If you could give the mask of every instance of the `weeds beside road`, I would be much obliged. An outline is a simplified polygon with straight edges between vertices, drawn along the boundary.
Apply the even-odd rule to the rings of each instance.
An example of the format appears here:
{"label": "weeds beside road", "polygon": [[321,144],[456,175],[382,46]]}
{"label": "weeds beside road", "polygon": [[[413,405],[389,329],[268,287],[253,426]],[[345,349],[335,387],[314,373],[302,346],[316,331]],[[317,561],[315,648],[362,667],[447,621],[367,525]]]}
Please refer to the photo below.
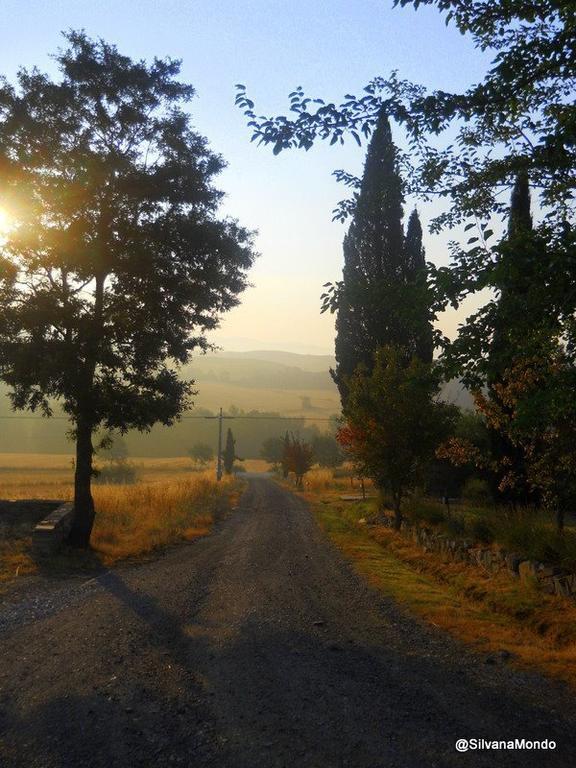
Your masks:
{"label": "weeds beside road", "polygon": [[[492,574],[468,564],[447,562],[438,553],[426,552],[411,540],[378,523],[377,500],[345,501],[340,497],[350,494],[350,484],[341,479],[330,479],[328,472],[312,473],[304,493],[322,527],[363,578],[380,591],[403,604],[433,625],[448,631],[484,655],[488,663],[496,663],[504,657],[519,665],[536,667],[576,686],[576,605],[572,600],[544,594],[533,585],[522,583],[506,574]],[[427,515],[442,505],[414,500],[411,511],[427,505]]]}

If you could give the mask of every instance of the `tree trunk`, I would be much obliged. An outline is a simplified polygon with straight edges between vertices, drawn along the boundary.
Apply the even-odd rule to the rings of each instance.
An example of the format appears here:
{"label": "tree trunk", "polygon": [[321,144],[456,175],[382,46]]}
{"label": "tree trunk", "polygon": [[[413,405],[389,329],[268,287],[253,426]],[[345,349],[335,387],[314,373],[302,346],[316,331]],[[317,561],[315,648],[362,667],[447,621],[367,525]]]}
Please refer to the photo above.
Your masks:
{"label": "tree trunk", "polygon": [[74,516],[68,541],[72,546],[80,548],[88,548],[95,515],[94,504],[91,491],[93,448],[92,441],[92,426],[88,419],[80,417],[77,422],[76,439],[76,454],[74,500]]}
{"label": "tree trunk", "polygon": [[558,506],[556,513],[556,525],[558,533],[562,534],[564,530],[564,507]]}

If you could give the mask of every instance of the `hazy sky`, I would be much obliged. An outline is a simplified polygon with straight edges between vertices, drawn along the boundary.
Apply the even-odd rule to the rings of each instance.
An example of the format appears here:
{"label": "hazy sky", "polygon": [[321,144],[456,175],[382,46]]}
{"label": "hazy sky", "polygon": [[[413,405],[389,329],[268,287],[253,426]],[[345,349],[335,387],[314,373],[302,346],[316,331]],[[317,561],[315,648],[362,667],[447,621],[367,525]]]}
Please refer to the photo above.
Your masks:
{"label": "hazy sky", "polygon": [[[333,351],[333,317],[319,315],[319,296],[323,282],[341,277],[343,225],[331,223],[331,210],[347,192],[330,175],[336,167],[360,173],[365,151],[351,142],[343,148],[319,145],[307,153],[292,151],[273,158],[271,150],[250,144],[244,117],[234,105],[234,83],[245,83],[259,114],[287,113],[287,94],[298,84],[313,95],[337,102],[347,93],[358,92],[373,77],[398,69],[402,77],[446,90],[461,88],[481,78],[489,58],[480,53],[433,9],[391,9],[391,0],[149,0],[3,0],[0,36],[0,72],[12,78],[19,65],[35,65],[48,71],[54,66],[48,55],[61,46],[61,30],[84,28],[88,34],[116,44],[122,52],[138,59],[169,55],[183,60],[181,79],[194,84],[198,94],[190,107],[196,127],[230,163],[220,178],[220,186],[227,194],[224,210],[258,232],[257,246],[261,256],[251,274],[252,287],[244,294],[242,305],[225,316],[213,340],[230,349],[279,348],[295,351]],[[448,235],[426,237],[428,259],[445,264]],[[458,318],[453,315],[442,320],[443,329],[452,334]],[[431,211],[420,205],[424,226]],[[396,141],[402,143],[401,131],[395,129]]]}

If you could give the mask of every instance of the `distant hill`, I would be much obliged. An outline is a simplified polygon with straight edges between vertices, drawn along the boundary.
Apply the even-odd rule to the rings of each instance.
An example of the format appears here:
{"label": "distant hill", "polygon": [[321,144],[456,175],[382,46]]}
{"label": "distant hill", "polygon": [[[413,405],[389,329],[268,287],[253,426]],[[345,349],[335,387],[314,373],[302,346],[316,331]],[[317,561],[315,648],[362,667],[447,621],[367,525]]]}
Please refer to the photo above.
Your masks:
{"label": "distant hill", "polygon": [[[327,419],[340,411],[339,394],[328,370],[336,364],[333,356],[300,354],[275,350],[259,351],[247,352],[220,352],[197,356],[183,371],[183,377],[196,380],[195,408],[189,415],[203,415],[207,410],[215,413],[221,407],[228,412],[232,406],[245,412],[254,411],[279,414],[285,417],[307,420],[301,424],[309,428],[316,427],[322,431],[327,428]],[[72,447],[66,436],[68,421],[22,418],[0,419],[0,452],[45,453],[69,453]],[[199,419],[186,419],[170,428],[157,426],[148,433],[129,432],[127,441],[131,456],[181,456],[197,441],[215,442],[215,421]],[[231,423],[238,438],[238,452],[249,458],[258,457],[259,447],[265,437],[279,434],[288,424],[276,421],[249,421],[240,419]],[[457,380],[444,384],[442,398],[465,409],[473,408],[471,397]],[[21,415],[11,413],[5,387],[0,386],[0,415]]]}

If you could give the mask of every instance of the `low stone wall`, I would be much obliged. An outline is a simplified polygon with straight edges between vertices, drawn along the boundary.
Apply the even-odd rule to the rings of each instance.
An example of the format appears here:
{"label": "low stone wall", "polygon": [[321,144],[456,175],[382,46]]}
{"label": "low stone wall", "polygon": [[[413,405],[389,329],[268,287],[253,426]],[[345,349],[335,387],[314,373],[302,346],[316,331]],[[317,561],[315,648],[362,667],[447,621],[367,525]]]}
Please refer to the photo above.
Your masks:
{"label": "low stone wall", "polygon": [[44,556],[52,554],[59,549],[69,533],[71,527],[74,509],[72,501],[60,505],[34,527],[32,538],[32,545],[33,553],[37,556]]}
{"label": "low stone wall", "polygon": [[[561,568],[530,560],[501,548],[483,547],[471,541],[453,538],[429,527],[420,525],[412,525],[404,520],[401,525],[401,532],[410,538],[427,552],[434,552],[442,554],[448,562],[466,562],[483,569],[489,573],[505,572],[526,583],[534,583],[547,593],[576,599],[576,574],[565,571]],[[394,524],[393,518],[386,517],[378,522],[392,528]]]}

